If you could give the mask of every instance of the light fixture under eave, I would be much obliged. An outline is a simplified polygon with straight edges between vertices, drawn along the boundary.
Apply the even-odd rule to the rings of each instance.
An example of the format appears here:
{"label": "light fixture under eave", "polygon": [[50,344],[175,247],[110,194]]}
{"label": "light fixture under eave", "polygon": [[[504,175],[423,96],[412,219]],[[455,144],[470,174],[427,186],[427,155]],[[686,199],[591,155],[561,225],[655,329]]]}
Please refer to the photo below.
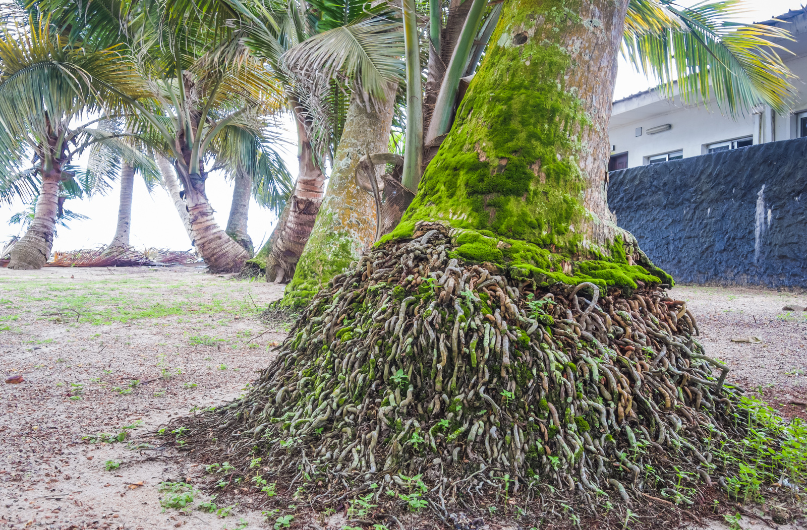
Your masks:
{"label": "light fixture under eave", "polygon": [[671,129],[673,125],[669,124],[666,124],[662,125],[650,128],[645,131],[648,134],[655,134],[667,131]]}

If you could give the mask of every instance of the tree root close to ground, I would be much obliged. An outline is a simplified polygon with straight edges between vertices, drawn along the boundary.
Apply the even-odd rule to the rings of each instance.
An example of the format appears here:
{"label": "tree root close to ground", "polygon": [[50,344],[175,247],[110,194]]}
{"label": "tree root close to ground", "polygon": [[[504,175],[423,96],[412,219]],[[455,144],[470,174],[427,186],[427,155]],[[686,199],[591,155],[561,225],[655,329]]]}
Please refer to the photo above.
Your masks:
{"label": "tree root close to ground", "polygon": [[[593,283],[540,287],[532,280],[514,280],[497,265],[464,264],[451,256],[453,231],[439,224],[420,224],[412,240],[390,242],[367,253],[352,269],[336,278],[304,310],[274,360],[244,397],[216,410],[179,420],[169,427],[179,443],[207,461],[227,461],[233,474],[260,490],[275,481],[320,507],[371,505],[394,500],[402,509],[427,510],[449,524],[453,509],[479,513],[497,504],[507,509],[514,501],[537,510],[556,499],[570,503],[590,518],[619,505],[624,518],[630,507],[651,502],[687,509],[700,489],[720,490],[742,500],[760,497],[766,477],[780,478],[778,487],[799,496],[807,463],[796,445],[807,440],[803,425],[787,425],[724,381],[729,369],[706,355],[696,338],[697,326],[685,303],[668,298],[661,287],[650,285],[628,292],[614,288],[602,294]],[[758,484],[740,466],[758,466]],[[772,460],[772,451],[789,456]]]}

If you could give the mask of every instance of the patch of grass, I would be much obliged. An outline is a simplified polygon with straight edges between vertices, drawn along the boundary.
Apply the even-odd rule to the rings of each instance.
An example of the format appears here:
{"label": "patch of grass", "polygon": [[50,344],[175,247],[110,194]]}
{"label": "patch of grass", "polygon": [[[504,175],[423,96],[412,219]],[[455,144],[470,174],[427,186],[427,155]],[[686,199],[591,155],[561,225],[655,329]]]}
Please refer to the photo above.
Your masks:
{"label": "patch of grass", "polygon": [[120,466],[120,462],[112,460],[109,460],[105,462],[105,469],[108,471],[117,470]]}
{"label": "patch of grass", "polygon": [[225,340],[205,335],[200,336],[193,336],[189,337],[189,342],[191,346],[214,346],[223,342],[227,342]]}

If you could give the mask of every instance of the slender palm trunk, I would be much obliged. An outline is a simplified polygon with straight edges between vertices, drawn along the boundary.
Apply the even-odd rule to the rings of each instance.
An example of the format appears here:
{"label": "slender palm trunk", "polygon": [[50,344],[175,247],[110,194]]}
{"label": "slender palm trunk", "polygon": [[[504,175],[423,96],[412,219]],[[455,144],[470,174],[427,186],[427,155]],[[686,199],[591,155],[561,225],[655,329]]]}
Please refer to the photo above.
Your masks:
{"label": "slender palm trunk", "polygon": [[341,272],[374,243],[376,232],[376,209],[374,197],[358,186],[355,175],[360,160],[364,155],[387,152],[394,105],[393,91],[378,108],[367,109],[358,97],[354,97],[349,107],[344,128],[336,154],[329,185],[312,233],[301,256],[293,280],[285,289],[290,303],[295,305],[305,302],[335,275]]}
{"label": "slender palm trunk", "polygon": [[180,192],[180,184],[176,176],[175,171],[171,163],[163,156],[157,153],[156,161],[161,174],[164,185],[172,199],[175,207],[181,220],[192,245],[195,245],[193,232],[191,226],[187,206]]}
{"label": "slender palm trunk", "polygon": [[228,235],[245,249],[252,256],[254,253],[253,243],[247,232],[248,213],[251,195],[252,185],[252,181],[250,177],[239,169],[236,173],[234,180],[234,188],[232,201],[227,224],[225,231]]}
{"label": "slender palm trunk", "polygon": [[298,109],[298,102],[291,100],[291,104],[295,114],[298,136],[298,177],[292,194],[283,213],[280,217],[271,237],[271,250],[266,261],[266,280],[279,283],[288,282],[294,277],[297,264],[313,229],[324,196],[326,179],[321,169],[315,161],[313,150]]}
{"label": "slender palm trunk", "polygon": [[57,163],[53,163],[53,167],[43,170],[42,187],[36,206],[34,218],[25,234],[12,249],[8,268],[22,270],[41,269],[49,259],[53,244],[56,223],[58,212],[58,197],[61,178],[61,168]]}
{"label": "slender palm trunk", "polygon": [[128,247],[130,242],[131,215],[134,179],[134,168],[126,162],[122,164],[120,178],[121,186],[119,210],[116,232],[109,247]]}

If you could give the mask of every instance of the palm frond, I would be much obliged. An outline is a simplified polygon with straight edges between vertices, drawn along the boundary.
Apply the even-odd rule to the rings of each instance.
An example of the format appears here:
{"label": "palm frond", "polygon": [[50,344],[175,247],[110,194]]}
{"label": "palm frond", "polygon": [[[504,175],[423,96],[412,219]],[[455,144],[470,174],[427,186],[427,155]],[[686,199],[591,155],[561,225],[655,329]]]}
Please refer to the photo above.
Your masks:
{"label": "palm frond", "polygon": [[233,123],[223,128],[213,141],[212,149],[218,166],[232,176],[239,172],[251,179],[253,186],[253,196],[260,205],[279,213],[290,193],[293,186],[293,180],[277,149],[287,141],[272,128],[266,127],[267,123],[254,117],[250,121],[248,117],[243,118],[240,123]]}
{"label": "palm frond", "polygon": [[659,80],[661,90],[668,98],[678,94],[684,102],[700,102],[707,105],[713,96],[722,112],[735,117],[761,104],[769,105],[779,114],[788,112],[795,96],[795,90],[790,81],[794,77],[780,57],[779,52],[787,49],[779,42],[792,39],[788,31],[778,27],[760,24],[742,24],[731,21],[746,10],[741,0],[725,0],[714,2],[704,2],[688,8],[678,8],[669,0],[631,0],[623,41],[622,55],[638,70]]}
{"label": "palm frond", "polygon": [[40,176],[35,168],[29,168],[24,170],[15,172],[0,172],[0,202],[11,204],[15,199],[19,198],[25,203],[29,203],[35,201],[38,196],[41,183]]}
{"label": "palm frond", "polygon": [[284,59],[289,68],[302,77],[331,79],[342,76],[350,80],[356,85],[356,89],[379,100],[386,100],[390,85],[397,86],[403,78],[404,70],[403,56],[404,46],[401,24],[388,18],[378,17],[329,30],[314,36],[294,47],[286,53]]}

